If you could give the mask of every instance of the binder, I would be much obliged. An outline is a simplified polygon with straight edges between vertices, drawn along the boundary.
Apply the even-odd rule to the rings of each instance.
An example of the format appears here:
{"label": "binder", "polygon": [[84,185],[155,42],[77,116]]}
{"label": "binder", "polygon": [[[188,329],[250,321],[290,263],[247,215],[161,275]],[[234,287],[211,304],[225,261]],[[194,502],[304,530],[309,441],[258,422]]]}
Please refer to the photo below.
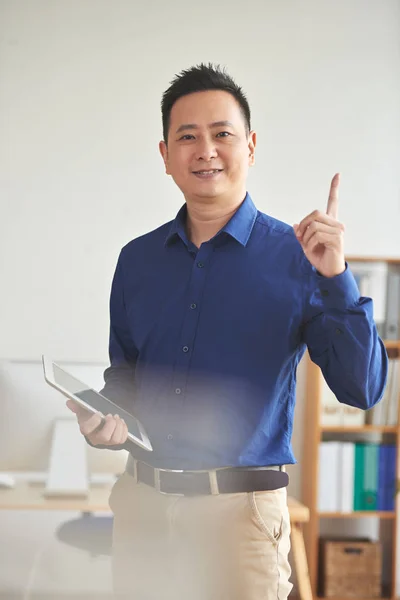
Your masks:
{"label": "binder", "polygon": [[318,475],[319,481],[319,491],[318,508],[320,512],[336,512],[340,510],[340,481],[339,477],[340,461],[340,452],[341,442],[325,441],[320,443],[319,450],[319,471]]}
{"label": "binder", "polygon": [[362,498],[363,510],[370,511],[375,511],[377,507],[378,475],[378,463],[379,447],[377,443],[366,443],[364,446],[364,470],[363,479]]}
{"label": "binder", "polygon": [[349,261],[348,265],[355,278],[358,285],[361,297],[367,297],[372,299],[373,303],[373,312],[375,321],[379,335],[384,337],[386,327],[385,327],[387,303],[388,281],[388,263],[381,261]]}
{"label": "binder", "polygon": [[353,510],[354,486],[355,451],[355,442],[341,442],[341,457],[340,468],[341,484],[339,492],[340,492],[340,499],[341,503],[340,508],[341,512],[346,513],[351,513]]}
{"label": "binder", "polygon": [[387,340],[399,339],[399,321],[400,299],[400,272],[391,270],[388,274],[387,289],[386,322],[384,336]]}

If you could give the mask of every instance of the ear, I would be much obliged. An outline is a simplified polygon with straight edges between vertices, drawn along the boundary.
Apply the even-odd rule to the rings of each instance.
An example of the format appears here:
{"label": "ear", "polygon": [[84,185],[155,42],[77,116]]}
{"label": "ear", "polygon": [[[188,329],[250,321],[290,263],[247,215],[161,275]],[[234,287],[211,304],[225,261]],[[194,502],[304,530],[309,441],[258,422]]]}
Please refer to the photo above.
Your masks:
{"label": "ear", "polygon": [[252,130],[249,134],[248,142],[249,154],[249,166],[253,166],[255,163],[255,157],[256,137],[256,132]]}
{"label": "ear", "polygon": [[159,150],[164,162],[166,174],[170,175],[169,171],[168,160],[168,149],[166,144],[163,140],[159,142]]}

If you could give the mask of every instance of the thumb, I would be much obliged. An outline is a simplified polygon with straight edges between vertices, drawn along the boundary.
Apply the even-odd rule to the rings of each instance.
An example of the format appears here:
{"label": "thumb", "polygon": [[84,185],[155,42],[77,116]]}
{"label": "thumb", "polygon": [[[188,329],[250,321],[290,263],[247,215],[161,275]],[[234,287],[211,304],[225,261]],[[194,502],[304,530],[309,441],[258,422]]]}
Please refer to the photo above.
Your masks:
{"label": "thumb", "polygon": [[66,402],[66,406],[75,414],[77,414],[79,411],[79,407],[76,403],[69,399]]}
{"label": "thumb", "polygon": [[91,417],[93,413],[89,410],[88,410],[81,406],[77,403],[70,399],[69,398],[66,402],[66,406],[75,414],[77,415],[78,420],[86,418]]}

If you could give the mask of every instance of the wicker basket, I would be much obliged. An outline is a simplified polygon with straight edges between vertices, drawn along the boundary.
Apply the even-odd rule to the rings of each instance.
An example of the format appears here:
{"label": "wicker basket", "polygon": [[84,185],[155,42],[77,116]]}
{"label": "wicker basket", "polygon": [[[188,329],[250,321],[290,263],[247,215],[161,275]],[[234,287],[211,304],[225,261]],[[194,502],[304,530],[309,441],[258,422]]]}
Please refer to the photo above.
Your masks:
{"label": "wicker basket", "polygon": [[358,538],[356,539],[321,539],[321,548],[320,593],[326,597],[347,597],[351,598],[364,597],[372,598],[381,596],[382,560],[382,549],[380,543]]}

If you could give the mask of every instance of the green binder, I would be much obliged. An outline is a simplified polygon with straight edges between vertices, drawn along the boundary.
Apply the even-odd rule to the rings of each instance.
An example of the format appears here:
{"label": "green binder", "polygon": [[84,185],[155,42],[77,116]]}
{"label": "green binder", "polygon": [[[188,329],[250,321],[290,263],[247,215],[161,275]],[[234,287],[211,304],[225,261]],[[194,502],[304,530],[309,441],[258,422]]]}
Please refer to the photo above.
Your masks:
{"label": "green binder", "polygon": [[379,445],[375,443],[366,443],[364,446],[364,462],[363,485],[362,497],[363,501],[363,510],[372,511],[377,511],[378,472],[379,452]]}
{"label": "green binder", "polygon": [[354,475],[354,511],[359,511],[364,509],[363,500],[364,474],[364,444],[356,443],[355,446],[355,452]]}

